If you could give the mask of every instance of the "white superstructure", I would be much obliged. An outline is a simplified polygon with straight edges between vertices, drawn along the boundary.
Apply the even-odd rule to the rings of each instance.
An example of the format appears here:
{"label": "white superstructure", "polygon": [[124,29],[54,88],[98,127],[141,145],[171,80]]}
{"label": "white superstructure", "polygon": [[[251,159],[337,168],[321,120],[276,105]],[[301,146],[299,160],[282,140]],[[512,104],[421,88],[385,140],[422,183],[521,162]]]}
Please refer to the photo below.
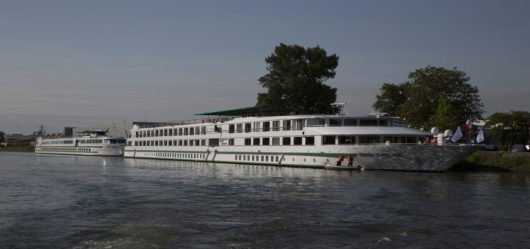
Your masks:
{"label": "white superstructure", "polygon": [[[124,153],[124,157],[199,161],[284,166],[322,167],[326,164],[335,164],[339,157],[353,155],[355,165],[367,169],[405,170],[420,171],[444,171],[479,148],[472,146],[462,146],[454,145],[440,146],[424,143],[431,133],[405,127],[392,118],[371,116],[367,117],[352,117],[324,115],[285,115],[281,116],[266,116],[208,119],[159,127],[141,128],[134,125]],[[228,115],[238,113],[231,110],[201,114]],[[247,110],[251,108],[243,108],[238,110]],[[342,164],[348,164],[346,160]]]}
{"label": "white superstructure", "polygon": [[45,138],[39,137],[36,142],[35,153],[42,154],[60,154],[83,155],[114,156],[122,156],[124,149],[126,140],[123,138],[114,138],[106,136],[106,132],[100,131],[93,131],[88,135],[79,137],[59,138]]}

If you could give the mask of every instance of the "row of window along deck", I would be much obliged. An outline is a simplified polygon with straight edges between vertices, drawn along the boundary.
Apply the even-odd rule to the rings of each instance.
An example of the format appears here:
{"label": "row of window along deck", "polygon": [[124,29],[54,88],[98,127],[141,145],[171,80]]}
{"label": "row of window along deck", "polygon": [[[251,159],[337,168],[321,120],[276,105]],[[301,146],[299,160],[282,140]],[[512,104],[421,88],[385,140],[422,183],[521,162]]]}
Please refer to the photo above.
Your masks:
{"label": "row of window along deck", "polygon": [[[228,124],[228,133],[268,132],[271,131],[291,131],[302,130],[305,126],[316,127],[328,126],[332,127],[347,126],[392,126],[392,120],[380,119],[353,119],[331,118],[330,119],[316,118],[312,119],[277,120],[275,121],[251,122],[232,124]],[[135,133],[136,137],[152,137],[175,136],[207,135],[207,126],[199,126],[197,127],[171,128],[152,128],[138,131]],[[212,132],[221,132],[221,125],[210,126]]]}
{"label": "row of window along deck", "polygon": [[[270,145],[277,146],[281,145],[285,146],[296,145],[306,145],[310,146],[315,145],[315,136],[296,136],[294,137],[264,137],[244,138],[236,139],[232,138],[226,139],[209,139],[207,144],[207,139],[181,140],[146,140],[128,141],[128,146],[216,146],[220,145],[235,146],[266,146]],[[363,135],[361,136],[322,136],[321,141],[322,145],[331,145],[362,144],[387,143],[416,143],[422,140],[414,136],[377,136]]]}

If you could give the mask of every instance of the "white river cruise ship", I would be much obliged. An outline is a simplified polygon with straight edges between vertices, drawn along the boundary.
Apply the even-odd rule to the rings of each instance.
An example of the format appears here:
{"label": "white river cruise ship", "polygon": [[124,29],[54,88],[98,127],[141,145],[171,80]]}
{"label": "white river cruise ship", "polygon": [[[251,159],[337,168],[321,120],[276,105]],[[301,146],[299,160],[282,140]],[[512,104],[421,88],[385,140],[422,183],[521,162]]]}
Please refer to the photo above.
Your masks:
{"label": "white river cruise ship", "polygon": [[61,154],[99,156],[122,156],[124,149],[126,140],[123,138],[117,138],[109,137],[105,131],[86,131],[84,136],[79,137],[51,138],[38,137],[36,142],[35,149],[35,153],[40,154]]}
{"label": "white river cruise ship", "polygon": [[282,166],[323,167],[327,165],[334,165],[341,156],[352,156],[354,166],[370,169],[415,171],[443,171],[451,167],[481,147],[468,145],[434,145],[427,143],[430,133],[406,127],[393,118],[372,116],[362,117],[350,117],[338,115],[272,115],[281,113],[282,109],[262,107],[248,107],[235,109],[196,114],[219,117],[185,122],[158,127],[145,127],[133,126],[125,148],[124,157],[212,162]]}

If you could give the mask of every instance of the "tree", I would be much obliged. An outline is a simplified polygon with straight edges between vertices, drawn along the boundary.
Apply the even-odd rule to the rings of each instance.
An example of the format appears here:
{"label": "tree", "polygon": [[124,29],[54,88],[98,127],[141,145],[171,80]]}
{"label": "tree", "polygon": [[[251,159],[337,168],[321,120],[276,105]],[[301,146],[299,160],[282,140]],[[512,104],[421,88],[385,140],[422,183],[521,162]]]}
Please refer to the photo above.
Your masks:
{"label": "tree", "polygon": [[406,93],[407,89],[410,87],[410,83],[406,82],[398,85],[388,83],[384,83],[380,90],[382,95],[376,95],[377,101],[373,104],[373,108],[379,111],[387,114],[391,116],[398,116],[402,107],[405,102],[407,98]]}
{"label": "tree", "polygon": [[454,118],[452,114],[453,113],[451,104],[449,103],[445,97],[441,96],[438,101],[438,105],[435,113],[434,114],[432,118],[433,120],[432,124],[436,127],[441,131],[443,131],[449,129],[453,129],[459,125],[453,118]]}
{"label": "tree", "polygon": [[268,73],[259,78],[260,85],[268,90],[266,93],[258,93],[257,102],[256,106],[271,106],[290,107],[295,108],[296,112],[301,114],[328,113],[332,113],[332,108],[330,104],[336,102],[336,93],[337,89],[324,84],[325,81],[335,76],[335,69],[338,65],[338,56],[334,54],[329,56],[327,55],[326,51],[318,46],[305,48],[298,45],[286,45],[281,43],[270,56],[266,57],[267,69]]}
{"label": "tree", "polygon": [[5,134],[3,131],[0,131],[0,143],[5,141],[5,136],[4,138]]}
{"label": "tree", "polygon": [[[404,90],[406,99],[395,112],[408,124],[417,128],[424,128],[428,129],[435,125],[434,116],[439,106],[438,102],[443,96],[451,108],[451,113],[448,113],[448,120],[452,120],[457,124],[463,124],[467,119],[476,120],[481,118],[482,110],[483,105],[478,94],[478,88],[468,83],[470,79],[465,72],[458,70],[456,67],[450,70],[442,67],[427,66],[408,74],[409,81],[399,84]],[[383,96],[390,95],[393,93],[386,93],[387,88],[381,88],[382,94],[377,96]],[[381,110],[379,105],[375,101],[374,108]],[[383,97],[377,97],[379,101]],[[402,97],[395,97],[402,100]]]}
{"label": "tree", "polygon": [[513,144],[527,144],[529,138],[530,120],[530,113],[526,111],[511,111],[510,113],[498,112],[491,115],[485,125],[492,128],[489,135],[495,138],[499,141],[499,148],[504,151],[508,151],[511,150]]}

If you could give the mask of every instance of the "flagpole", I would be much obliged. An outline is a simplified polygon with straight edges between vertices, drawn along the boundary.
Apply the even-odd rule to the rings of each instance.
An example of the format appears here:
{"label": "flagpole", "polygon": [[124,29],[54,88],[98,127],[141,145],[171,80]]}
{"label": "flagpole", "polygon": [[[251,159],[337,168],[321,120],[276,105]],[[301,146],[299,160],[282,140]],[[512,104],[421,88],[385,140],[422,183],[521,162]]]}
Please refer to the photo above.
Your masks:
{"label": "flagpole", "polygon": [[468,144],[471,144],[471,137],[472,129],[473,125],[472,124],[471,117],[469,117],[469,123],[468,138]]}

